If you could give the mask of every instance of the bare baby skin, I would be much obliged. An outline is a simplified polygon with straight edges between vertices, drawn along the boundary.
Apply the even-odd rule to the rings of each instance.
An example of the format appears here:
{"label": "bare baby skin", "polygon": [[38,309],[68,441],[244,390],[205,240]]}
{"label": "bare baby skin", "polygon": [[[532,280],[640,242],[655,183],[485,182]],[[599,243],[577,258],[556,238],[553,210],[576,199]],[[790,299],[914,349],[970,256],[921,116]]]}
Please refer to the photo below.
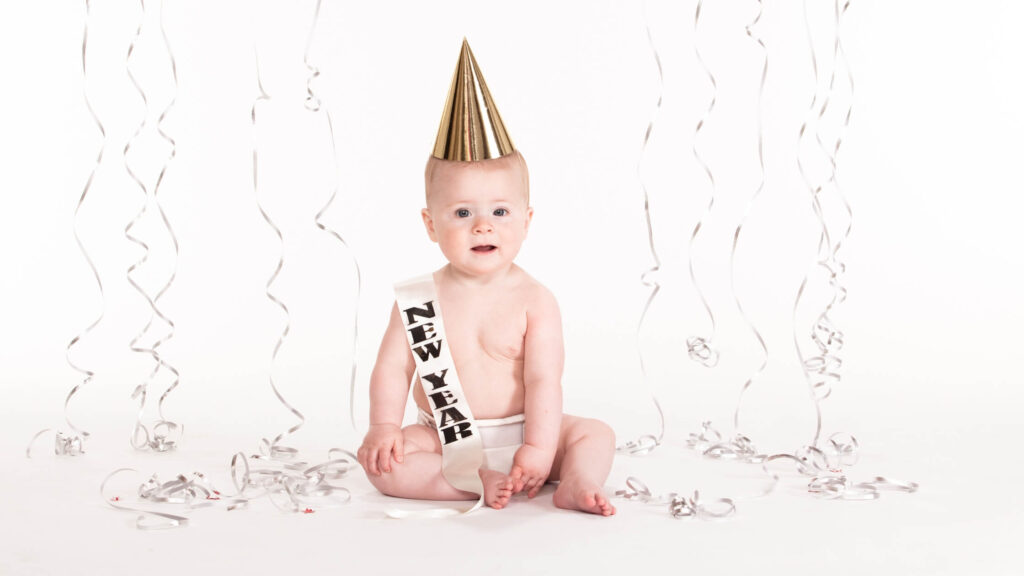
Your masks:
{"label": "bare baby skin", "polygon": [[[421,214],[429,238],[438,244],[448,263],[433,275],[453,359],[468,403],[477,419],[490,419],[525,414],[524,443],[515,453],[511,470],[480,469],[485,504],[498,510],[506,506],[514,494],[524,492],[532,499],[547,481],[559,482],[553,498],[555,506],[608,516],[616,512],[602,489],[614,456],[614,433],[603,421],[562,414],[561,381],[564,357],[560,311],[553,294],[513,262],[528,232],[534,210],[529,206],[528,173],[522,157],[517,152],[497,159],[469,162],[429,159],[426,174],[426,207]],[[416,367],[396,304],[384,335],[370,382],[370,426],[357,455],[372,484],[384,494],[397,497],[436,500],[472,500],[478,496],[452,487],[441,473],[441,445],[436,429],[418,424],[401,427],[410,382]],[[416,385],[412,397],[421,410],[432,412],[420,386]]]}

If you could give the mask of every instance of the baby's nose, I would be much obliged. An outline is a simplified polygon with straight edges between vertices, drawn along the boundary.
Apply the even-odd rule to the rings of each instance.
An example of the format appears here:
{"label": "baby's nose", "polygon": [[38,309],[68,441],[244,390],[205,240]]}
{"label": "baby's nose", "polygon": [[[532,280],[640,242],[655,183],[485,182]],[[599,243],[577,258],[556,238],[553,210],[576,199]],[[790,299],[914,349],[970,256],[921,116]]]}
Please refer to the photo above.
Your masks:
{"label": "baby's nose", "polygon": [[478,217],[474,223],[474,232],[479,233],[485,233],[493,230],[493,226],[491,221],[487,216]]}

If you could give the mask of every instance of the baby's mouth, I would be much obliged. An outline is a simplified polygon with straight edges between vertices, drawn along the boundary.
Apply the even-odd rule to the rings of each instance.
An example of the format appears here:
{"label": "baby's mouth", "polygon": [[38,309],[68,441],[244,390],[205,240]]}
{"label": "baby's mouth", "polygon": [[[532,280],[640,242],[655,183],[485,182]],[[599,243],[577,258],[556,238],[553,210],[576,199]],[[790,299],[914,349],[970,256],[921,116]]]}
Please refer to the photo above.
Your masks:
{"label": "baby's mouth", "polygon": [[482,253],[487,253],[496,250],[496,246],[492,245],[481,245],[479,246],[475,246],[471,249],[475,252]]}

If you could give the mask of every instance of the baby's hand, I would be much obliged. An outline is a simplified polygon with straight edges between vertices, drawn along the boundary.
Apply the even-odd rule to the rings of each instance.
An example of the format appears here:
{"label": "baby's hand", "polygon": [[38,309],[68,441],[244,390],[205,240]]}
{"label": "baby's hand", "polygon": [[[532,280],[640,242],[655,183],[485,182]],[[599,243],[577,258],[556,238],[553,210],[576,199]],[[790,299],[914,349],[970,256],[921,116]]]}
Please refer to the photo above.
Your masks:
{"label": "baby's hand", "polygon": [[543,450],[525,443],[517,451],[514,457],[512,469],[510,475],[514,483],[514,494],[526,490],[528,497],[532,498],[544,485],[550,472],[555,452]]}
{"label": "baby's hand", "polygon": [[367,473],[379,476],[384,472],[390,472],[392,457],[397,463],[402,463],[404,459],[404,437],[401,428],[392,424],[371,424],[362,444],[357,453],[358,461]]}

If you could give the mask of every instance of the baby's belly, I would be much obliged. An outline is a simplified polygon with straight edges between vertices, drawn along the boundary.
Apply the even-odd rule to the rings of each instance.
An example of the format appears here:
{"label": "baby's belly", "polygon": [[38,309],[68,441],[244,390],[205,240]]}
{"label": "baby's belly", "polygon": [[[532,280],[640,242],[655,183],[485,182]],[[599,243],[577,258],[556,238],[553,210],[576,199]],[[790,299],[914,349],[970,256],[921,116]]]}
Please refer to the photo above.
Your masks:
{"label": "baby's belly", "polygon": [[[459,379],[474,418],[483,419],[502,418],[523,413],[525,401],[525,389],[522,382],[521,371],[509,370],[507,366],[487,367],[481,366],[476,369],[468,368],[458,370]],[[433,410],[425,396],[421,386],[418,382],[412,395],[418,407],[429,413]]]}

